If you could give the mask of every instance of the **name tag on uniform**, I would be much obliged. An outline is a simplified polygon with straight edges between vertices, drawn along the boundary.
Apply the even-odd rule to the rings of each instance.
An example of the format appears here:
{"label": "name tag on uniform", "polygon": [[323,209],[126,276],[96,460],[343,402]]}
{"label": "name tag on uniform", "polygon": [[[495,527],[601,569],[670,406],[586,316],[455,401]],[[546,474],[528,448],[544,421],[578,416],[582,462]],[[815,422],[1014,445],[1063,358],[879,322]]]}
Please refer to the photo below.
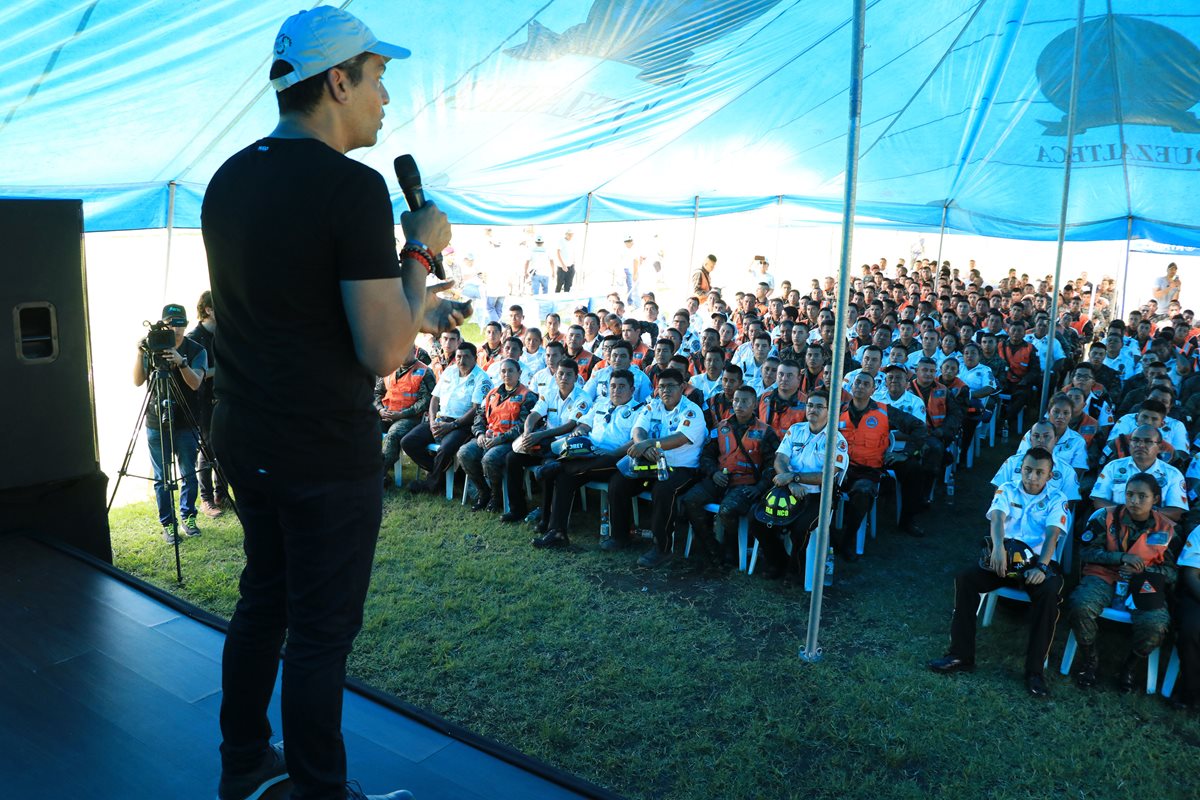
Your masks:
{"label": "name tag on uniform", "polygon": [[1162,547],[1167,545],[1170,540],[1170,533],[1163,531],[1156,531],[1148,535],[1146,540],[1148,545]]}

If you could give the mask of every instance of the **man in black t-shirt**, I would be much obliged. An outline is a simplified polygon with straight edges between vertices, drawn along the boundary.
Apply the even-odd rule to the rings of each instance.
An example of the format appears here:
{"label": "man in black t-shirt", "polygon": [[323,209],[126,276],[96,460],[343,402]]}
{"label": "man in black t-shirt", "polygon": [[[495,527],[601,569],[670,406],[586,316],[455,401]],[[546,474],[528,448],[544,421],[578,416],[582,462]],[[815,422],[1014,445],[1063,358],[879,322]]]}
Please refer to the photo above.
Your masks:
{"label": "man in black t-shirt", "polygon": [[[203,440],[206,444],[210,439],[213,399],[213,383],[216,372],[216,361],[214,343],[216,327],[216,318],[212,303],[211,291],[203,291],[197,304],[198,323],[186,336],[205,348],[208,359],[207,368],[198,393],[198,416],[196,420]],[[228,488],[223,475],[215,463],[209,461],[202,446],[198,451],[196,466],[200,497],[199,510],[210,518],[223,515],[222,507],[228,499]]]}
{"label": "man in black t-shirt", "polygon": [[[134,385],[141,386],[151,379],[156,368],[164,368],[169,383],[152,384],[144,418],[154,477],[154,487],[162,538],[169,544],[175,544],[177,532],[187,536],[200,535],[196,522],[196,504],[197,486],[196,471],[197,441],[194,427],[200,415],[200,398],[198,392],[207,368],[206,349],[185,335],[187,323],[185,307],[177,304],[169,304],[163,308],[162,321],[171,326],[175,336],[174,347],[156,352],[149,351],[144,338],[140,343],[134,370]],[[173,459],[176,463],[181,487],[179,503],[183,526],[179,528],[165,477],[166,467]]]}
{"label": "man in black t-shirt", "polygon": [[[436,254],[449,245],[451,227],[433,203],[401,216],[406,242],[397,260],[392,204],[382,176],[344,153],[375,144],[389,97],[382,81],[387,59],[408,57],[408,50],[379,41],[355,16],[324,5],[285,20],[276,40],[271,75],[281,116],[273,133],[230,157],[211,179],[201,216],[214,302],[222,314],[216,340],[222,363],[216,379],[212,443],[235,493],[245,534],[246,563],[223,654],[221,799],[253,797],[290,775],[297,798],[364,797],[346,782],[345,752],[340,730],[346,659],[359,630],[381,518],[382,492],[378,413],[372,407],[374,380],[399,368],[419,331],[436,334],[459,325],[470,307],[437,297],[448,284],[426,284]],[[281,744],[271,745],[267,710],[285,637],[281,700],[286,759]]]}

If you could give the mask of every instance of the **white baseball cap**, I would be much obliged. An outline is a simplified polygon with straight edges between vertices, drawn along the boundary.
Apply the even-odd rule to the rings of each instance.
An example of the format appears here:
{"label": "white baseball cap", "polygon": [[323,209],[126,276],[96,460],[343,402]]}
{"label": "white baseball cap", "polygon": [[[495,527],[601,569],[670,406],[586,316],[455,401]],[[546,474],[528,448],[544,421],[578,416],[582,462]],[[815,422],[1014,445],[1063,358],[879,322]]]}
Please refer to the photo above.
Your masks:
{"label": "white baseball cap", "polygon": [[302,11],[288,18],[281,27],[274,44],[273,59],[284,61],[292,65],[294,71],[270,81],[278,93],[301,81],[319,74],[364,52],[376,54],[389,59],[404,59],[412,55],[408,49],[380,41],[361,20],[342,10],[329,6],[319,6],[308,11]]}

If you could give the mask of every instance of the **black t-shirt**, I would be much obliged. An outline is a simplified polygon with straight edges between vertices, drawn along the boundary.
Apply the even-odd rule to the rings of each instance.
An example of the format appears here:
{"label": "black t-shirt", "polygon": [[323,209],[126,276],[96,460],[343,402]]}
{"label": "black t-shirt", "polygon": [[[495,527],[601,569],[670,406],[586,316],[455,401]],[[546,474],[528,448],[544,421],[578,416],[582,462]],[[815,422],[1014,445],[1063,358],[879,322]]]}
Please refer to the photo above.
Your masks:
{"label": "black t-shirt", "polygon": [[[200,388],[197,392],[198,397],[199,415],[197,421],[203,431],[207,432],[211,425],[213,397],[213,382],[205,375]],[[193,329],[187,333],[187,337],[204,347],[207,354],[208,370],[211,371],[216,365],[215,349],[213,345],[215,334],[207,329],[202,323],[198,323]]]}
{"label": "black t-shirt", "polygon": [[400,277],[392,208],[386,184],[379,173],[316,140],[266,138],[233,155],[214,175],[205,195],[201,218],[214,303],[221,313],[215,344],[220,356],[212,434],[214,448],[220,458],[273,473],[313,476],[357,476],[380,470],[378,416],[372,406],[375,377],[357,360],[338,281]]}

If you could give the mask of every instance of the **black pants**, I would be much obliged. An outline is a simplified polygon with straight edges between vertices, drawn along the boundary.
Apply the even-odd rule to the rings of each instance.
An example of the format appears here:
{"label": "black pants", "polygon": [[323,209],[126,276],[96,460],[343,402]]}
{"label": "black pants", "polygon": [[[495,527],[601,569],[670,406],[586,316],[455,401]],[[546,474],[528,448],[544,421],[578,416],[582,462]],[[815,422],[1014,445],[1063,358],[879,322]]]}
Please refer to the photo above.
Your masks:
{"label": "black pants", "polygon": [[[434,484],[441,479],[447,470],[453,467],[458,451],[464,443],[472,437],[469,429],[456,429],[437,439],[433,436],[428,421],[424,421],[403,437],[401,447],[411,460],[428,473],[427,480],[430,484]],[[427,451],[427,447],[435,442],[440,445],[439,452],[432,454]]]}
{"label": "black pants", "polygon": [[555,292],[570,292],[573,284],[576,273],[575,265],[573,264],[565,269],[560,268],[556,268],[556,283]]}
{"label": "black pants", "polygon": [[[1022,436],[1026,431],[1018,429],[1018,417],[1022,411],[1029,408],[1037,393],[1034,386],[1009,386],[1007,391],[1011,396],[1007,403],[1004,418],[1008,425],[1011,436]],[[1024,421],[1027,429],[1032,426],[1033,421],[1030,414],[1026,414]]]}
{"label": "black pants", "polygon": [[673,467],[666,481],[660,481],[655,478],[629,478],[618,471],[611,476],[609,482],[609,493],[611,536],[616,540],[629,541],[632,526],[632,508],[638,494],[649,489],[652,495],[652,512],[650,529],[653,533],[656,546],[663,552],[670,552],[674,538],[677,500],[694,480],[697,470],[693,468]]}
{"label": "black pants", "polygon": [[[718,487],[709,475],[695,483],[680,499],[680,534],[687,534],[682,526],[691,525],[694,534],[693,549],[697,551],[700,557],[715,561],[720,559],[723,551],[728,554],[735,546],[738,527],[742,517],[753,512],[755,505],[763,494],[755,484],[735,486]],[[718,545],[714,531],[714,520],[719,517],[723,523],[723,544]],[[719,505],[715,517],[705,510],[705,506],[711,504]]]}
{"label": "black pants", "polygon": [[[767,563],[775,569],[786,569],[789,565],[789,560],[785,546],[785,537],[790,538],[792,545],[791,564],[801,565],[805,564],[805,553],[810,532],[819,515],[820,509],[820,496],[815,493],[806,496],[796,517],[790,525],[783,527],[768,527],[752,517],[749,528],[751,535],[758,541]],[[822,556],[817,559],[818,570],[825,563]],[[803,575],[803,567],[798,565],[798,572]]]}
{"label": "black pants", "polygon": [[345,798],[346,767],[341,722],[347,655],[360,628],[382,511],[382,485],[376,472],[364,478],[323,480],[279,477],[259,473],[252,458],[223,454],[223,465],[234,488],[244,532],[245,566],[240,579],[240,598],[228,628],[222,662],[223,693],[220,713],[222,768],[229,775],[251,771],[265,752],[271,732],[267,711],[276,678],[280,648],[286,638],[282,678],[282,717],[288,764],[296,798]]}
{"label": "black pants", "polygon": [[222,499],[228,497],[228,488],[226,480],[219,469],[219,465],[216,460],[210,461],[205,455],[205,447],[211,449],[210,433],[208,427],[202,427],[201,437],[205,446],[198,448],[196,471],[199,484],[199,491],[200,499],[211,504],[215,503],[213,498]]}
{"label": "black pants", "polygon": [[1195,703],[1200,701],[1200,603],[1189,594],[1181,593],[1176,604],[1176,614],[1177,630],[1176,645],[1180,658],[1180,672],[1174,693],[1186,702]]}
{"label": "black pants", "polygon": [[1042,583],[1035,586],[1016,580],[1004,579],[992,572],[974,565],[955,576],[955,605],[951,628],[950,654],[972,663],[975,657],[976,619],[980,600],[979,595],[1006,586],[1023,590],[1031,597],[1030,632],[1025,661],[1025,675],[1043,674],[1045,660],[1054,637],[1058,619],[1063,580],[1060,575],[1048,576]]}
{"label": "black pants", "polygon": [[507,491],[510,513],[524,517],[528,512],[528,505],[523,482],[523,471],[527,468],[536,467],[542,464],[545,459],[544,455],[532,455],[510,451],[506,457],[505,469],[508,487]]}
{"label": "black pants", "polygon": [[598,480],[607,483],[614,472],[616,464],[624,454],[614,454],[592,457],[549,462],[542,471],[542,527],[543,531],[556,530],[567,532],[570,515],[574,499],[579,489],[587,483]]}

